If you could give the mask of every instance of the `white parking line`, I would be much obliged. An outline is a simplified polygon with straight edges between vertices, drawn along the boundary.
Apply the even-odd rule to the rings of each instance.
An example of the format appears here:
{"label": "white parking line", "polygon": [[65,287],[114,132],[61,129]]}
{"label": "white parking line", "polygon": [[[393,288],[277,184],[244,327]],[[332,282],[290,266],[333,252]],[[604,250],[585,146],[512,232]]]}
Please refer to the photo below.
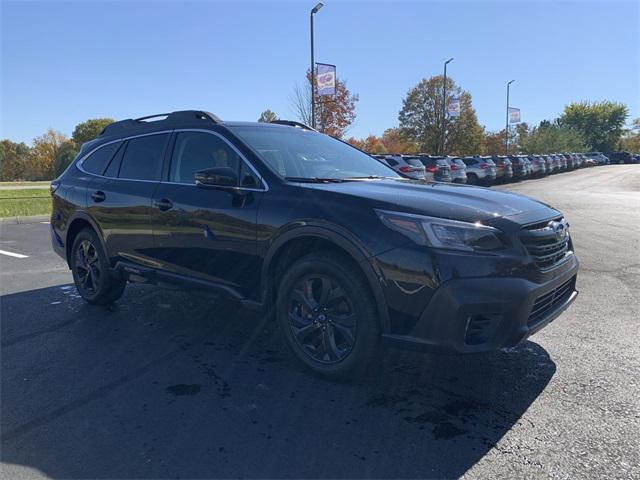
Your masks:
{"label": "white parking line", "polygon": [[28,256],[22,254],[10,252],[2,250],[0,250],[0,254],[6,255],[11,257],[20,258],[18,259],[28,258]]}

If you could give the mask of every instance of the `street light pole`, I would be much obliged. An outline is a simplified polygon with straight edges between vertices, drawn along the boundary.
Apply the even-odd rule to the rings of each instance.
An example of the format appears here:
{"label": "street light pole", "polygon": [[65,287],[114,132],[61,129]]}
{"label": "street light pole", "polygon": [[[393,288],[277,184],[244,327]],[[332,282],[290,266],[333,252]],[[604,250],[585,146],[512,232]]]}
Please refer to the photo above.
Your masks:
{"label": "street light pole", "polygon": [[516,80],[512,80],[507,83],[506,111],[506,115],[505,138],[505,155],[508,155],[508,144],[509,138],[508,140],[509,130],[509,101],[510,85]]}
{"label": "street light pole", "polygon": [[447,79],[447,65],[455,59],[451,58],[444,63],[443,99],[442,108],[442,114],[441,137],[441,155],[445,155],[445,131],[446,109],[446,101]]}
{"label": "street light pole", "polygon": [[310,27],[311,67],[310,71],[311,79],[311,124],[312,128],[315,128],[315,71],[314,48],[314,15],[323,7],[323,3],[319,2],[311,11],[310,16]]}

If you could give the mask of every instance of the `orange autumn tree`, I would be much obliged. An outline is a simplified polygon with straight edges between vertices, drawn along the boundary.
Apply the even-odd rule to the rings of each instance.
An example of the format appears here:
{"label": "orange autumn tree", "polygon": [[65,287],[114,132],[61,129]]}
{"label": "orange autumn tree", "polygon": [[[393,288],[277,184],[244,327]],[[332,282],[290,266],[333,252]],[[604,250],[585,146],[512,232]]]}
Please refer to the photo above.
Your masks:
{"label": "orange autumn tree", "polygon": [[[343,80],[336,78],[336,94],[332,96],[316,96],[315,122],[318,129],[324,133],[341,139],[355,120],[356,116],[355,109],[359,98],[357,94],[352,94]],[[294,90],[291,100],[294,111],[299,121],[311,126],[311,76],[307,71],[307,81],[303,86],[297,85]]]}

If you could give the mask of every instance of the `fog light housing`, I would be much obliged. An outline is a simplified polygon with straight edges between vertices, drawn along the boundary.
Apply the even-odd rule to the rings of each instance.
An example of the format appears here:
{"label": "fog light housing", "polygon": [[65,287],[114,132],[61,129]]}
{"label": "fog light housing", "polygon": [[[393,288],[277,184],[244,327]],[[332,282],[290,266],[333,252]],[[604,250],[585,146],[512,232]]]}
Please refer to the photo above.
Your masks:
{"label": "fog light housing", "polygon": [[492,340],[499,324],[504,316],[500,314],[476,314],[468,317],[465,332],[464,340],[466,345],[478,345],[486,343]]}

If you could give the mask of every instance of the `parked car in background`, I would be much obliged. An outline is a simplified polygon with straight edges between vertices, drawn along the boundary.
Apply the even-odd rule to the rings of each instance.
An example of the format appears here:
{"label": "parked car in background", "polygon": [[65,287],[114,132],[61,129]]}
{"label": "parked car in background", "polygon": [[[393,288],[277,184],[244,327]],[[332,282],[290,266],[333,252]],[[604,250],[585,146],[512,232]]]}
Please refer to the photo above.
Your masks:
{"label": "parked car in background", "polygon": [[513,178],[513,171],[511,162],[507,156],[497,155],[490,157],[496,166],[496,181],[504,182],[509,181]]}
{"label": "parked car in background", "polygon": [[574,153],[569,154],[574,158],[574,163],[575,167],[573,168],[581,168],[584,161],[581,157]]}
{"label": "parked car in background", "polygon": [[589,157],[594,159],[598,165],[606,165],[610,164],[610,160],[604,155],[600,152],[591,152],[587,154]]}
{"label": "parked car in background", "polygon": [[574,156],[577,160],[580,167],[584,167],[588,165],[585,165],[586,160],[589,158],[586,154],[580,153],[575,153]]}
{"label": "parked car in background", "polygon": [[492,184],[496,179],[497,171],[495,163],[489,157],[475,156],[477,157],[468,156],[461,159],[465,164],[467,168],[466,172],[467,174],[467,183],[475,185],[482,185],[487,186]]}
{"label": "parked car in background", "polygon": [[546,173],[546,163],[544,159],[537,155],[528,155],[528,159],[532,168],[532,175],[537,176],[544,176]]}
{"label": "parked car in background", "polygon": [[549,174],[554,173],[556,170],[556,165],[553,159],[550,155],[540,155],[541,158],[545,161],[546,173]]}
{"label": "parked car in background", "polygon": [[633,163],[633,158],[630,152],[622,151],[617,152],[612,152],[607,155],[610,160],[611,164],[618,164]]}
{"label": "parked car in background", "polygon": [[435,181],[444,182],[452,182],[451,172],[451,168],[445,157],[441,156],[433,156],[421,154],[417,157],[424,167],[425,167],[427,174],[433,175]]}
{"label": "parked car in background", "polygon": [[574,166],[574,168],[581,168],[583,165],[584,159],[579,155],[575,153],[570,153],[569,155],[573,158]]}
{"label": "parked car in background", "polygon": [[530,165],[524,156],[516,155],[511,155],[508,157],[512,164],[513,174],[513,178],[519,180],[526,179],[529,175]]}
{"label": "parked car in background", "polygon": [[394,170],[404,176],[410,178],[424,180],[433,180],[433,178],[428,178],[426,175],[425,167],[417,156],[394,154],[386,154],[384,155],[372,155],[377,159],[382,161]]}
{"label": "parked car in background", "polygon": [[567,160],[563,155],[559,154],[554,154],[556,158],[558,158],[560,165],[560,170],[563,171],[567,171],[568,169],[568,164]]}
{"label": "parked car in background", "polygon": [[454,183],[462,183],[466,184],[467,182],[466,166],[462,160],[458,157],[446,157],[445,161],[446,160],[450,167],[451,173],[451,181]]}
{"label": "parked car in background", "polygon": [[575,169],[578,162],[574,160],[575,159],[568,154],[564,153],[561,154],[559,154],[561,158],[565,161],[566,161],[567,166],[567,170],[571,170]]}

